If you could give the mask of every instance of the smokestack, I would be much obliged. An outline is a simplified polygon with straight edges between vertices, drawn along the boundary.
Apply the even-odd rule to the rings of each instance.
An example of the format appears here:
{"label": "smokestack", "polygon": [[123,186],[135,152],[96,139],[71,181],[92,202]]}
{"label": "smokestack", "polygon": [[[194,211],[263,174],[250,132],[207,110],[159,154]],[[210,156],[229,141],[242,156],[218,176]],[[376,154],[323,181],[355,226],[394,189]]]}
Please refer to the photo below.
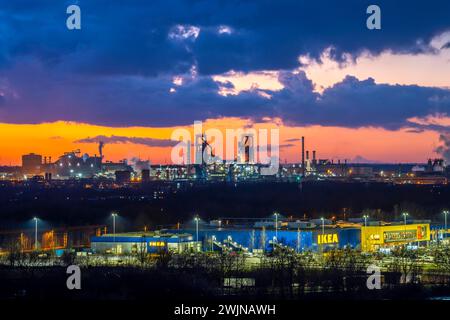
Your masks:
{"label": "smokestack", "polygon": [[103,141],[99,141],[98,151],[99,149],[100,158],[103,158],[103,151],[104,143]]}
{"label": "smokestack", "polygon": [[302,154],[301,153],[302,169],[302,174],[304,177],[305,173],[305,140],[304,136],[302,136],[301,141],[301,148],[302,148],[301,152]]}
{"label": "smokestack", "polygon": [[317,161],[316,160],[316,150],[313,150],[313,162]]}
{"label": "smokestack", "polygon": [[308,162],[309,158],[309,151],[306,151],[306,159]]}

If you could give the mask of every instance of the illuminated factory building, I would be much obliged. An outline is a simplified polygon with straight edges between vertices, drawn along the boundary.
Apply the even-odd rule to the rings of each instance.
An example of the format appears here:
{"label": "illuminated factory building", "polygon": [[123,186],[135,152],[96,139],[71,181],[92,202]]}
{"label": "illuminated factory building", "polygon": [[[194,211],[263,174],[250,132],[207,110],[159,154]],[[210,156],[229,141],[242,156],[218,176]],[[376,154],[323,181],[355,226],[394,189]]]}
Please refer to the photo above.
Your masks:
{"label": "illuminated factory building", "polygon": [[101,171],[102,165],[102,158],[95,156],[91,157],[86,154],[79,156],[79,151],[72,152],[66,153],[57,160],[49,171],[54,171],[53,175],[57,177],[91,177],[97,174]]}
{"label": "illuminated factory building", "polygon": [[35,175],[40,173],[41,171],[42,161],[42,157],[43,156],[32,153],[25,155],[22,156],[22,173],[25,175]]}

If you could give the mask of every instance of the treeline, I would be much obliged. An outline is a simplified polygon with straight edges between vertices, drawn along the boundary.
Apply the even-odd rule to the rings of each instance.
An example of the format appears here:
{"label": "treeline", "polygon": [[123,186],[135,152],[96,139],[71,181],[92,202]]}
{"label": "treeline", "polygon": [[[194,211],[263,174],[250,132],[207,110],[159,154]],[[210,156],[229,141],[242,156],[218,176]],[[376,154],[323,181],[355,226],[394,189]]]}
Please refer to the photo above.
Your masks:
{"label": "treeline", "polygon": [[[386,299],[424,298],[439,294],[450,294],[450,248],[446,246],[433,248],[429,253],[434,259],[433,263],[424,263],[425,252],[408,250],[400,248],[388,256],[377,254],[368,255],[349,249],[331,251],[324,255],[309,252],[298,254],[288,249],[278,249],[270,255],[262,257],[255,264],[255,258],[243,255],[226,253],[221,254],[199,253],[171,254],[163,251],[158,255],[150,255],[139,253],[111,261],[108,256],[92,257],[78,257],[71,253],[66,253],[62,258],[56,259],[54,257],[40,258],[39,254],[14,252],[3,258],[0,270],[2,282],[2,296],[6,298],[22,294],[24,298],[48,297],[93,299],[104,298],[125,299],[169,298],[192,299],[218,299],[225,297],[272,299],[313,299],[317,298]],[[82,291],[68,291],[65,286],[66,276],[65,265],[78,264],[82,271]],[[367,280],[370,275],[367,271],[370,265],[379,266],[381,271],[381,288],[370,290],[367,285]]]}

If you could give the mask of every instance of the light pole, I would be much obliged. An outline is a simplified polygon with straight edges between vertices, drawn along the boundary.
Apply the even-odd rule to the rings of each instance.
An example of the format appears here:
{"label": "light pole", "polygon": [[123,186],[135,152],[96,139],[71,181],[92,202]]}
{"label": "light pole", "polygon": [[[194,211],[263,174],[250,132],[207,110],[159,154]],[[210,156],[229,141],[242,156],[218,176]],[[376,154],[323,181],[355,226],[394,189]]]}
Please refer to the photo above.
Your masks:
{"label": "light pole", "polygon": [[406,243],[406,230],[407,218],[409,214],[406,212],[402,213],[402,214],[404,218],[404,239]]}
{"label": "light pole", "polygon": [[[368,248],[367,247],[367,230],[365,230],[364,233],[365,237],[364,242],[364,249]],[[364,221],[364,226],[367,227],[367,219],[370,217],[367,215],[363,215]],[[363,234],[362,232],[361,235]]]}
{"label": "light pole", "polygon": [[278,241],[278,215],[280,215],[276,212],[274,213],[275,219],[275,237],[277,243]]}
{"label": "light pole", "polygon": [[324,232],[324,220],[325,220],[322,216],[320,219],[322,223],[322,238],[323,240]]}
{"label": "light pole", "polygon": [[402,213],[402,214],[404,218],[404,223],[406,229],[407,220],[407,217],[410,215],[406,212]]}
{"label": "light pole", "polygon": [[35,222],[35,249],[37,252],[38,248],[37,240],[38,238],[37,234],[38,230],[38,219],[39,218],[35,217],[33,219]]}
{"label": "light pole", "polygon": [[321,252],[323,252],[323,248],[325,247],[323,247],[324,243],[323,245],[324,237],[324,222],[325,220],[322,216],[320,219],[322,223],[322,231],[321,242],[320,240],[321,244]]}
{"label": "light pole", "polygon": [[197,215],[194,219],[194,220],[196,223],[196,251],[198,251],[199,234],[199,218]]}
{"label": "light pole", "polygon": [[115,244],[116,230],[116,225],[115,220],[118,215],[117,213],[112,213],[113,223],[113,241]]}
{"label": "light pole", "polygon": [[446,238],[447,228],[447,216],[449,212],[448,210],[444,210],[443,212],[444,216],[444,230],[443,237],[444,239],[444,234]]}
{"label": "light pole", "polygon": [[364,220],[364,224],[366,228],[367,226],[367,219],[369,218],[368,215],[365,215],[363,216]]}

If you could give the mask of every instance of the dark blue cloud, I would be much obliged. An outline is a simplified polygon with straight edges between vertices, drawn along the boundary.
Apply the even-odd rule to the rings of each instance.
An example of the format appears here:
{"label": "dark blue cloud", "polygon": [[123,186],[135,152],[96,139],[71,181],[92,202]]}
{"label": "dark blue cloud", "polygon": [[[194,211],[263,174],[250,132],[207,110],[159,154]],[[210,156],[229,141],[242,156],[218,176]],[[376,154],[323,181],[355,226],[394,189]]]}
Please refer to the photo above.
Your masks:
{"label": "dark blue cloud", "polygon": [[[382,8],[382,30],[370,31],[365,27],[366,9],[373,1],[359,0],[325,1],[271,0],[201,0],[197,1],[183,0],[121,1],[117,0],[77,1],[82,11],[82,31],[68,31],[65,26],[66,8],[73,1],[33,0],[11,1],[3,0],[0,9],[0,16],[2,23],[0,35],[0,60],[4,65],[22,55],[34,56],[49,64],[61,63],[74,70],[106,74],[129,74],[152,75],[184,72],[197,63],[200,74],[217,74],[232,70],[249,71],[273,69],[289,69],[298,65],[297,57],[303,53],[318,58],[325,48],[333,46],[332,56],[339,61],[345,52],[357,55],[364,49],[376,54],[387,49],[397,52],[407,52],[416,53],[431,49],[427,45],[432,37],[450,28],[450,1],[438,0],[425,2],[417,0],[381,0],[375,2]],[[177,41],[167,36],[175,25],[196,26],[201,30],[196,41]],[[217,30],[221,26],[229,26],[233,32],[219,34]]]}
{"label": "dark blue cloud", "polygon": [[[424,117],[431,114],[439,114],[446,115],[450,114],[450,90],[428,87],[422,87],[415,85],[400,85],[376,84],[374,79],[359,80],[349,75],[342,81],[327,89],[320,95],[311,91],[311,83],[302,72],[295,76],[291,75],[288,79],[289,86],[281,91],[274,94],[274,99],[277,103],[277,109],[281,111],[281,116],[287,123],[308,125],[317,124],[334,126],[355,127],[375,126],[390,129],[396,129],[411,125],[408,119],[414,117]],[[281,77],[281,82],[286,83]]]}
{"label": "dark blue cloud", "polygon": [[[412,85],[398,85],[378,84],[372,79],[360,80],[348,75],[344,80],[327,89],[321,94],[314,91],[314,85],[303,72],[293,73],[285,71],[280,73],[279,80],[284,86],[283,90],[277,91],[253,89],[236,95],[225,96],[218,94],[222,84],[213,81],[210,77],[202,76],[192,79],[186,78],[182,86],[173,85],[171,77],[111,76],[88,78],[77,76],[62,78],[57,74],[48,73],[43,66],[30,61],[24,62],[7,73],[8,85],[14,89],[14,94],[5,95],[0,114],[1,121],[19,123],[35,123],[62,120],[86,122],[114,126],[127,126],[132,125],[155,126],[183,125],[190,124],[195,120],[200,120],[230,116],[262,121],[264,117],[280,117],[286,123],[292,125],[313,125],[317,124],[334,126],[353,127],[375,126],[390,129],[412,126],[408,119],[412,117],[424,117],[431,114],[450,115],[450,90]],[[173,88],[177,91],[171,93],[169,88]],[[231,83],[226,83],[227,88],[231,88]]]}
{"label": "dark blue cloud", "polygon": [[[319,94],[314,91],[313,83],[302,73],[281,72],[280,80],[286,86],[282,91],[254,90],[227,97],[218,94],[219,86],[231,87],[231,83],[217,84],[209,76],[229,71],[288,70],[299,66],[298,57],[303,54],[318,59],[325,49],[331,47],[332,58],[341,61],[346,53],[357,55],[366,49],[375,55],[385,50],[414,53],[437,50],[429,46],[430,39],[450,28],[450,2],[446,0],[427,1],[393,0],[376,1],[382,11],[382,30],[370,31],[365,27],[366,8],[373,1],[359,0],[326,1],[272,0],[198,0],[124,0],[78,0],[82,13],[82,30],[70,31],[65,28],[66,7],[74,1],[32,0],[10,1],[0,0],[0,122],[35,123],[60,120],[77,121],[115,126],[138,125],[160,126],[189,124],[196,120],[226,116],[234,116],[260,120],[265,117],[281,117],[285,122],[297,125],[320,124],[352,127],[377,126],[393,129],[408,125],[407,118],[437,113],[449,114],[449,91],[437,88],[376,84],[372,79],[360,80],[350,77]],[[172,84],[172,75],[197,73],[198,77],[178,87]],[[175,87],[177,92],[169,93],[170,87]],[[264,98],[261,93],[271,95],[271,99]]]}
{"label": "dark blue cloud", "polygon": [[[14,88],[14,93],[5,97],[5,105],[0,110],[0,121],[18,123],[36,123],[61,120],[86,122],[113,126],[144,125],[164,126],[169,125],[190,124],[195,120],[224,116],[261,117],[273,113],[272,106],[267,99],[260,97],[257,92],[247,92],[234,96],[225,97],[219,94],[219,84],[208,77],[200,77],[194,80],[186,80],[183,86],[178,87],[173,84],[171,77],[152,78],[137,76],[119,76],[83,77],[75,75],[68,77],[62,77],[57,73],[48,73],[44,66],[34,61],[22,61],[18,66],[6,73],[9,88]],[[175,94],[168,91],[173,87],[177,88]]]}

